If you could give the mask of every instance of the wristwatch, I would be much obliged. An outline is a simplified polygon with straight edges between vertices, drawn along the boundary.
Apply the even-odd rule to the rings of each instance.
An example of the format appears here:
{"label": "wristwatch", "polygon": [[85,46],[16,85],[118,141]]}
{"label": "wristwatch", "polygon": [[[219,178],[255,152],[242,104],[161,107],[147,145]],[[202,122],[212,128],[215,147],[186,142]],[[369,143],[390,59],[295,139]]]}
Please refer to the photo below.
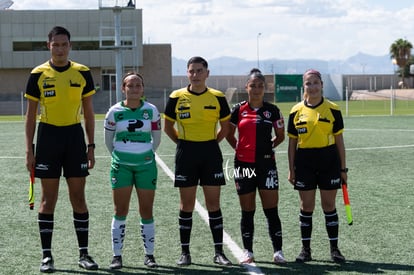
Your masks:
{"label": "wristwatch", "polygon": [[96,145],[95,147],[95,143],[92,143],[87,145],[88,148],[92,148],[95,149]]}

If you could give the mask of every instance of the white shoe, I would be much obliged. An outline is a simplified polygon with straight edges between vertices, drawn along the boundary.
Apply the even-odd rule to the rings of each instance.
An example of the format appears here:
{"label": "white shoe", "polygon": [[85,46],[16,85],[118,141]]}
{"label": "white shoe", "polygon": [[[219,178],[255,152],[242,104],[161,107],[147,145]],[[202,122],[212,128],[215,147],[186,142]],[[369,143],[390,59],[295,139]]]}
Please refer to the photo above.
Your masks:
{"label": "white shoe", "polygon": [[244,252],[241,262],[240,260],[240,264],[249,264],[254,262],[254,257],[253,253],[247,250],[244,250]]}
{"label": "white shoe", "polygon": [[280,251],[276,251],[273,256],[273,262],[276,264],[285,264],[288,262],[285,259],[284,255],[283,254],[282,250],[278,250]]}

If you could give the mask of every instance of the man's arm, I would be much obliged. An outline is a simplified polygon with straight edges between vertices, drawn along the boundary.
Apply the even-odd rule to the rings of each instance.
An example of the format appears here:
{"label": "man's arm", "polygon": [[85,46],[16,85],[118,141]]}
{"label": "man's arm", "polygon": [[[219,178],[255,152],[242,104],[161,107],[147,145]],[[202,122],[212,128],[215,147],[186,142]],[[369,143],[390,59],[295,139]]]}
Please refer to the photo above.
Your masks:
{"label": "man's arm", "polygon": [[166,118],[165,117],[164,124],[164,131],[174,143],[177,143],[178,141],[178,133],[174,126],[175,122],[170,120]]}
{"label": "man's arm", "polygon": [[27,102],[27,106],[26,117],[25,126],[26,148],[26,166],[28,171],[31,171],[32,169],[35,165],[35,158],[33,150],[33,141],[35,133],[36,125],[36,121],[38,102],[33,100],[28,99]]}
{"label": "man's arm", "polygon": [[[92,101],[92,96],[89,96],[82,99],[83,114],[84,118],[84,122],[85,130],[88,142],[88,144],[95,144],[94,138],[95,124],[95,118]],[[88,164],[90,170],[94,167],[95,163],[94,148],[92,147],[88,147],[87,150],[88,160]]]}

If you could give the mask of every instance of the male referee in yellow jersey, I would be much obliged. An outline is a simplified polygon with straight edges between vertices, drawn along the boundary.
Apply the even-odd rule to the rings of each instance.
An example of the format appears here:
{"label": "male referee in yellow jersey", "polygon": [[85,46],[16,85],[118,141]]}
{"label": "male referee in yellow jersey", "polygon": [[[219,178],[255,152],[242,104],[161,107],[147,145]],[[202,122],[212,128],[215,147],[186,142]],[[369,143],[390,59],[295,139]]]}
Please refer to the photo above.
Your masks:
{"label": "male referee in yellow jersey", "polygon": [[[35,168],[35,176],[41,179],[41,199],[38,216],[38,223],[43,256],[40,268],[41,272],[51,273],[55,271],[51,248],[54,223],[54,212],[58,197],[59,181],[63,168],[63,175],[66,179],[68,187],[70,200],[73,210],[73,219],[79,247],[80,257],[78,263],[80,267],[90,270],[95,270],[99,267],[88,254],[88,242],[89,214],[85,199],[85,179],[88,174],[88,169],[92,169],[95,163],[94,152],[94,114],[92,102],[92,96],[95,92],[92,77],[88,67],[69,60],[68,56],[71,48],[70,35],[69,31],[62,27],[56,26],[49,32],[47,46],[51,54],[51,59],[32,70],[26,88],[27,107],[25,131],[26,135],[26,166],[29,171]],[[32,146],[36,128],[36,118],[39,103],[41,112],[37,135],[36,152],[34,152]],[[88,145],[86,145],[84,131],[81,125],[81,110],[83,110],[85,129]]]}
{"label": "male referee in yellow jersey", "polygon": [[[220,187],[225,184],[225,180],[222,165],[223,160],[221,151],[218,144],[227,134],[229,129],[230,109],[223,93],[219,91],[206,86],[206,80],[209,76],[208,63],[203,57],[191,57],[187,64],[187,74],[190,84],[186,87],[172,92],[167,103],[165,111],[165,122],[164,131],[177,145],[175,165],[175,187],[179,187],[180,193],[179,227],[182,255],[176,263],[181,266],[191,264],[190,247],[190,238],[192,227],[192,214],[194,209],[197,186],[201,184],[204,194],[206,207],[208,211],[210,228],[213,236],[215,251],[213,262],[222,265],[232,265],[223,252],[223,220],[220,205]],[[218,122],[221,128],[217,131]],[[173,126],[177,122],[177,129]]]}

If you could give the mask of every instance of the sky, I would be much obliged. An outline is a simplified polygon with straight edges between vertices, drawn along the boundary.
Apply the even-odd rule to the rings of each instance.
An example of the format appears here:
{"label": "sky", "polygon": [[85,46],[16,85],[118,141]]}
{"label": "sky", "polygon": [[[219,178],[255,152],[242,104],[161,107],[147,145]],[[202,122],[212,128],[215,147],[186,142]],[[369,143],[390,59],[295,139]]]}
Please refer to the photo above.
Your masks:
{"label": "sky", "polygon": [[[188,60],[190,56],[199,55],[211,59],[225,56],[242,58],[246,60],[271,59],[303,59],[344,60],[358,53],[362,53],[378,56],[388,55],[391,44],[397,39],[402,38],[414,43],[414,1],[410,0],[233,0],[188,0],[184,1],[172,0],[136,0],[136,8],[143,10],[143,42],[147,44],[172,44],[172,57]],[[14,4],[9,8],[16,10],[71,9],[99,9],[99,4],[112,6],[125,0],[37,0],[13,0]]]}

